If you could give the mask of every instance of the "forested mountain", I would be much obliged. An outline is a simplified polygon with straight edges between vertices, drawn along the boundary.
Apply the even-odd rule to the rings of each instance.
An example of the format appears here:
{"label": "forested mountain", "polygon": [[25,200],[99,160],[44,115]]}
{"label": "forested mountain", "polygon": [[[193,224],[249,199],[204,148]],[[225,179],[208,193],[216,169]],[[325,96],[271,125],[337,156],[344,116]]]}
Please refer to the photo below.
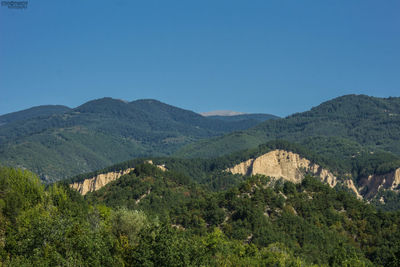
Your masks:
{"label": "forested mountain", "polygon": [[[329,151],[337,149],[335,142],[340,146],[362,147],[366,150],[373,151],[385,151],[400,155],[400,97],[383,98],[371,97],[363,95],[346,95],[326,102],[306,112],[295,114],[282,119],[270,120],[262,123],[251,129],[236,132],[208,140],[204,140],[186,146],[176,153],[177,156],[192,157],[214,157],[249,148],[253,148],[270,140],[282,139],[302,144],[313,149]],[[321,139],[329,139],[328,143],[320,142]],[[319,145],[314,145],[316,140]]]}
{"label": "forested mountain", "polygon": [[254,148],[270,140],[288,140],[317,155],[319,164],[326,167],[340,177],[347,177],[353,181],[359,193],[370,200],[376,205],[388,209],[400,209],[399,185],[400,173],[400,98],[379,98],[362,95],[347,95],[324,103],[306,112],[295,114],[283,119],[271,120],[260,124],[253,128],[202,141],[186,146],[176,153],[177,156],[210,158],[249,148]]}
{"label": "forested mountain", "polygon": [[73,175],[98,169],[135,157],[153,155],[168,155],[184,145],[198,140],[222,134],[255,126],[259,121],[250,118],[236,121],[224,121],[204,117],[191,111],[185,110],[162,103],[156,100],[139,100],[130,102],[109,98],[104,98],[88,102],[74,109],[61,106],[43,106],[1,116],[0,137],[0,160],[2,164],[26,168],[39,174],[41,178],[47,181],[69,177]]}

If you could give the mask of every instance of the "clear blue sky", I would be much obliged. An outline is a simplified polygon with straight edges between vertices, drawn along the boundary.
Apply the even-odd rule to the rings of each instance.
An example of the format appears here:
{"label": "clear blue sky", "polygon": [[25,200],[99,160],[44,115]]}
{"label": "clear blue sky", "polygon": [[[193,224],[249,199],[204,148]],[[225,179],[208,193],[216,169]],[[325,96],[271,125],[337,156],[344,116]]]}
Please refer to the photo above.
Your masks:
{"label": "clear blue sky", "polygon": [[400,96],[400,1],[337,0],[311,1],[285,0],[267,1],[202,0],[194,1],[111,0],[107,1],[75,0],[28,0],[28,10],[14,10],[0,6],[0,114],[11,112],[42,104],[60,104],[75,107],[89,100],[106,96],[128,100],[152,98],[177,106],[199,112],[224,109],[246,112],[258,112],[271,113],[283,116],[306,110],[322,102],[341,95],[353,93],[377,96]]}

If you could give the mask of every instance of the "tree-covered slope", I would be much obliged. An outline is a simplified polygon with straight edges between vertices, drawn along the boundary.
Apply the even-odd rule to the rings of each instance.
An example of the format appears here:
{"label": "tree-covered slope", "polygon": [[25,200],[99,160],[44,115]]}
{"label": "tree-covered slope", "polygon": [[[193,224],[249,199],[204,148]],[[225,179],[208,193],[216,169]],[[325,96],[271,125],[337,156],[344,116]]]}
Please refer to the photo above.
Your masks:
{"label": "tree-covered slope", "polygon": [[108,98],[104,98],[88,102],[76,108],[72,109],[57,107],[41,107],[28,110],[15,114],[3,115],[5,123],[0,126],[0,163],[8,165],[26,168],[36,172],[45,180],[61,179],[73,175],[98,169],[135,157],[153,155],[168,155],[184,145],[198,140],[215,136],[256,125],[258,121],[252,119],[237,121],[223,121],[204,117],[196,113],[168,105],[155,100],[140,100],[129,102]]}
{"label": "tree-covered slope", "polygon": [[253,147],[271,140],[281,139],[313,146],[313,138],[329,137],[340,138],[348,143],[357,144],[372,151],[383,150],[400,155],[400,98],[379,98],[362,95],[347,95],[326,102],[306,112],[298,113],[282,119],[270,120],[260,124],[253,128],[228,134],[208,140],[204,140],[186,146],[177,152],[176,155],[186,157],[213,157]]}
{"label": "tree-covered slope", "polygon": [[301,184],[275,182],[263,176],[253,176],[226,191],[212,192],[194,183],[188,176],[175,172],[161,170],[150,164],[138,165],[136,171],[124,176],[93,193],[89,193],[86,198],[90,203],[105,204],[115,209],[124,208],[143,211],[151,216],[159,216],[160,220],[168,222],[178,229],[192,235],[202,235],[219,228],[220,235],[228,240],[252,245],[256,251],[261,251],[275,244],[287,248],[291,254],[300,259],[306,264],[338,266],[391,266],[397,265],[400,255],[399,234],[395,227],[400,221],[399,212],[378,212],[370,205],[358,200],[345,191],[337,191],[311,177],[306,177]]}
{"label": "tree-covered slope", "polygon": [[[45,188],[36,176],[30,172],[0,167],[0,266],[7,266],[271,266],[309,266],[306,262],[295,256],[292,251],[281,243],[274,243],[262,248],[227,237],[220,229],[214,227],[204,231],[186,231],[171,224],[167,217],[158,217],[142,211],[123,208],[112,209],[101,204],[92,206],[78,194],[67,187],[55,184]],[[153,173],[145,168],[140,172],[148,177]]]}
{"label": "tree-covered slope", "polygon": [[275,182],[264,176],[252,176],[225,191],[213,192],[198,184],[185,174],[174,171],[164,171],[151,164],[138,163],[135,170],[95,192],[89,194],[84,198],[63,184],[54,184],[45,188],[36,176],[29,172],[0,167],[0,265],[5,266],[151,266],[157,265],[182,266],[398,266],[400,255],[400,236],[397,227],[400,223],[400,212],[383,212],[343,191],[337,191],[311,177],[307,177],[298,185],[288,182]]}

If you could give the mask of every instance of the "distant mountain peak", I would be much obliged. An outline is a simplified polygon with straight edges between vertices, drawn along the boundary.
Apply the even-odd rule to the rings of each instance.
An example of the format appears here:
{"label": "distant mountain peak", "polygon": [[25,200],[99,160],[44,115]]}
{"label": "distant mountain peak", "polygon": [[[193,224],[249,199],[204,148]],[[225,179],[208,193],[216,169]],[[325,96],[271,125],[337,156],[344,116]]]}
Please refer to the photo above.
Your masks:
{"label": "distant mountain peak", "polygon": [[154,99],[138,99],[131,102],[138,102],[153,103],[162,103],[161,101]]}
{"label": "distant mountain peak", "polygon": [[201,115],[206,117],[211,116],[230,116],[243,115],[248,113],[246,113],[233,111],[227,110],[215,110],[217,111],[204,112],[200,113]]}

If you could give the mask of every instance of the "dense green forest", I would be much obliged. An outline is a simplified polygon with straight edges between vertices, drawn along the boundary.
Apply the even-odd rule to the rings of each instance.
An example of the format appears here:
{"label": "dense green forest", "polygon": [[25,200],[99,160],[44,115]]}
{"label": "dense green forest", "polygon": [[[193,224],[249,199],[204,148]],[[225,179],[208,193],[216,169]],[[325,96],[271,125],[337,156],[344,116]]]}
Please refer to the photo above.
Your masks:
{"label": "dense green forest", "polygon": [[[216,227],[197,233],[176,228],[166,218],[149,214],[143,211],[120,207],[113,209],[102,204],[90,204],[77,193],[66,186],[54,184],[45,188],[36,176],[30,172],[1,167],[0,172],[0,265],[5,266],[151,266],[223,266],[228,265],[247,266],[252,265],[305,266],[305,262],[294,255],[292,251],[280,243],[274,243],[261,249],[254,245],[242,242],[228,237],[220,229]],[[142,172],[152,171],[143,165]]]}
{"label": "dense green forest", "polygon": [[274,118],[276,116],[256,114],[230,120],[207,118],[193,112],[168,105],[155,100],[139,100],[131,102],[126,102],[110,98],[104,98],[91,101],[73,109],[62,106],[41,106],[22,111],[0,116],[0,161],[7,165],[26,168],[38,173],[41,178],[47,182],[61,179],[85,172],[96,170],[122,161],[141,156],[163,156],[168,155],[184,145],[198,140],[252,127],[264,120]]}
{"label": "dense green forest", "polygon": [[84,198],[64,184],[60,183],[44,187],[37,176],[29,172],[4,167],[0,168],[0,261],[3,266],[138,266],[286,266],[398,266],[400,257],[400,233],[397,228],[400,222],[400,213],[379,211],[343,191],[337,191],[323,184],[313,177],[306,177],[301,184],[271,180],[263,176],[254,176],[225,191],[213,192],[180,172],[163,171],[151,164],[137,164],[135,170],[97,191],[89,194]]}
{"label": "dense green forest", "polygon": [[[255,147],[270,140],[282,139],[301,144],[311,149],[319,148],[313,144],[323,138],[333,137],[347,146],[358,146],[370,151],[385,151],[400,155],[400,98],[396,97],[386,98],[379,98],[362,95],[346,95],[323,103],[309,111],[295,114],[282,119],[266,121],[248,130],[235,132],[224,136],[202,141],[187,145],[174,155],[184,157],[214,157],[229,154],[233,152]],[[323,148],[329,145],[324,143]],[[327,147],[331,150],[336,147]]]}
{"label": "dense green forest", "polygon": [[[364,203],[344,191],[337,191],[311,177],[305,178],[299,186],[289,182],[274,182],[264,176],[255,176],[226,191],[212,193],[173,173],[162,171],[152,165],[140,165],[134,172],[87,196],[88,202],[103,203],[114,208],[123,207],[136,210],[141,210],[154,215],[162,213],[161,220],[166,220],[179,228],[198,235],[217,227],[229,238],[235,240],[254,245],[260,249],[278,243],[291,250],[293,254],[309,264],[333,264],[338,256],[351,262],[389,266],[397,261],[397,256],[391,256],[399,253],[398,235],[396,226],[400,219],[399,213],[384,213],[376,210],[370,205]],[[349,253],[346,255],[336,255],[339,251]]]}

